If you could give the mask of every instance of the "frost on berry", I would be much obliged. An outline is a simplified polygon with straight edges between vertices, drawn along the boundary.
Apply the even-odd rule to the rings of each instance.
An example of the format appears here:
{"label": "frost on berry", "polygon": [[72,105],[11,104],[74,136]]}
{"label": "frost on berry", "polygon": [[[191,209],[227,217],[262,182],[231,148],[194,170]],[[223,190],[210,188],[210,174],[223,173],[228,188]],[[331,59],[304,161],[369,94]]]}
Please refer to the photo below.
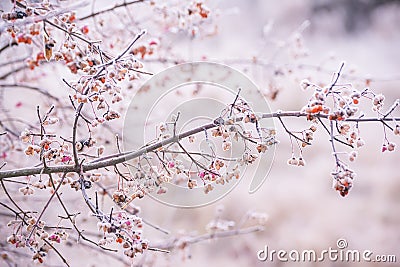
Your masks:
{"label": "frost on berry", "polygon": [[24,195],[28,195],[28,196],[33,194],[34,193],[34,189],[32,187],[28,186],[23,186],[25,187],[22,187],[18,190]]}
{"label": "frost on berry", "polygon": [[332,173],[334,179],[333,182],[333,188],[339,192],[342,197],[346,196],[349,192],[353,185],[353,179],[355,178],[355,174],[352,170],[341,167],[338,171]]}
{"label": "frost on berry", "polygon": [[25,130],[21,132],[20,136],[20,140],[25,143],[27,143],[31,142],[32,138],[31,140],[32,136],[31,138],[31,132],[27,129],[25,129]]}
{"label": "frost on berry", "polygon": [[305,79],[303,79],[300,83],[300,87],[304,90],[308,89],[311,85],[311,82],[309,80]]}
{"label": "frost on berry", "polygon": [[349,156],[349,161],[353,162],[354,160],[355,162],[355,158],[356,159],[358,154],[357,151],[352,151],[350,152],[348,158]]}
{"label": "frost on berry", "polygon": [[390,152],[395,150],[396,144],[392,142],[389,142],[387,146],[387,150],[390,151]]}
{"label": "frost on berry", "polygon": [[385,98],[385,96],[381,94],[376,94],[378,95],[375,95],[372,101],[373,105],[373,110],[376,111],[380,110],[383,106]]}

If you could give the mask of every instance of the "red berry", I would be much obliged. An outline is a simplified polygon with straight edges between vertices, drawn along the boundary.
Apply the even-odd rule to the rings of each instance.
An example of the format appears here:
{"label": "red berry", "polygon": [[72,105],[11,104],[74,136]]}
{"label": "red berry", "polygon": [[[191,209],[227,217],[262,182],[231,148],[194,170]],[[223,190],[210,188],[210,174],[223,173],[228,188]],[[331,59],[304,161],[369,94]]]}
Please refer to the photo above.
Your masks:
{"label": "red berry", "polygon": [[89,27],[86,25],[81,28],[81,32],[86,35],[87,34],[89,33]]}

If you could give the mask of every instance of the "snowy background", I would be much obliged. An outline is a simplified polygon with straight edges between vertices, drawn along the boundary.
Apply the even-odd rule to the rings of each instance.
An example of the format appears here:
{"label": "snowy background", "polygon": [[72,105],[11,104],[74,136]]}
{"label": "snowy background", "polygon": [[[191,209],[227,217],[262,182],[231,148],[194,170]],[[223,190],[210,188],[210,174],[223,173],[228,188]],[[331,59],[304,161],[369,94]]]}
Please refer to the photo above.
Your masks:
{"label": "snowy background", "polygon": [[[304,77],[316,83],[329,83],[342,62],[346,62],[341,83],[352,83],[355,88],[362,90],[366,85],[366,79],[371,79],[370,88],[386,95],[387,107],[400,96],[400,1],[358,0],[341,1],[310,0],[306,1],[296,0],[266,1],[220,0],[205,2],[213,15],[210,25],[202,25],[199,36],[192,38],[185,32],[175,32],[156,23],[158,14],[147,5],[134,5],[129,8],[130,14],[137,23],[131,29],[147,28],[149,36],[160,39],[160,51],[152,58],[143,60],[146,71],[156,72],[173,65],[173,61],[209,60],[227,64],[247,73],[268,97],[278,90],[275,100],[268,100],[272,110],[299,110],[308,102],[310,92],[301,91],[299,83]],[[377,254],[394,254],[400,261],[400,191],[399,152],[381,153],[383,134],[381,124],[362,124],[359,129],[366,143],[352,167],[358,174],[353,188],[348,196],[343,199],[332,187],[331,171],[334,166],[328,137],[321,129],[316,132],[314,144],[305,150],[304,155],[307,164],[304,168],[290,167],[286,163],[291,154],[290,142],[282,127],[277,125],[279,144],[276,150],[274,163],[267,180],[255,194],[247,194],[249,180],[243,179],[231,193],[216,203],[198,209],[179,209],[163,205],[148,198],[135,203],[141,207],[143,217],[177,235],[184,233],[204,233],[206,224],[214,218],[216,207],[224,206],[223,218],[238,221],[249,209],[268,213],[268,219],[263,232],[202,242],[191,246],[190,255],[178,251],[166,256],[155,252],[154,266],[292,266],[299,263],[258,262],[256,252],[266,245],[271,249],[299,250],[310,249],[321,251],[330,247],[336,248],[336,241],[340,238],[346,238],[350,249],[370,250]],[[82,251],[72,241],[70,247],[65,248],[65,254],[70,260],[72,266],[124,266],[119,260],[90,249]],[[65,87],[61,81],[53,78],[40,81],[42,87],[60,89],[60,95],[65,94]],[[106,19],[106,23],[115,23],[115,28],[128,16],[125,10],[118,10]],[[303,119],[288,119],[287,124],[293,129],[304,129],[309,124]],[[145,228],[145,235],[149,240],[169,238],[156,230]],[[323,263],[303,263],[304,266],[346,266],[345,263],[327,261]],[[36,116],[28,111],[37,104],[29,106],[31,100],[22,99],[24,116]],[[16,91],[7,94],[9,108],[21,99]],[[70,194],[70,203],[82,206],[82,210],[86,209],[78,195]],[[98,1],[93,8],[97,10],[113,4],[108,1]],[[120,35],[121,42],[115,44],[123,47],[131,38],[127,31],[126,36]],[[164,1],[167,8],[176,6],[178,1]],[[399,144],[399,137],[389,134],[390,139]],[[90,9],[85,7],[82,14],[90,14]],[[86,219],[81,224],[96,225]],[[371,264],[367,266],[389,266],[389,264]],[[165,59],[165,63],[158,63],[157,57]],[[55,73],[69,77],[56,69]],[[365,263],[347,265],[365,266]],[[367,114],[371,107],[366,104]],[[58,260],[53,254],[55,265]]]}

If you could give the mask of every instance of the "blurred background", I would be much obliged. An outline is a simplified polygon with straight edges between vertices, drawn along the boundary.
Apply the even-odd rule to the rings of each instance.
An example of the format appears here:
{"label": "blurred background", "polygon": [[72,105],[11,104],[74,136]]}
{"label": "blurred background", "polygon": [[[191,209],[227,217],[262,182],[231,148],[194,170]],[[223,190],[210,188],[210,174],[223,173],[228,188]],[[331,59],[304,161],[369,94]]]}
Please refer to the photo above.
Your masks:
{"label": "blurred background", "polygon": [[[400,1],[392,0],[287,0],[275,1],[249,0],[217,0],[203,2],[211,11],[210,21],[198,27],[199,34],[191,35],[192,28],[176,29],[166,23],[157,23],[162,17],[162,8],[155,9],[146,4],[129,6],[127,10],[117,10],[104,18],[105,24],[122,32],[116,41],[106,36],[110,32],[94,33],[96,37],[103,38],[106,45],[112,41],[116,47],[122,47],[132,38],[124,21],[129,14],[136,23],[131,29],[147,28],[150,37],[159,39],[160,47],[153,57],[143,59],[146,71],[157,72],[178,62],[197,60],[207,60],[225,63],[246,73],[258,86],[268,100],[272,110],[300,110],[309,100],[311,92],[304,92],[298,85],[303,78],[318,84],[328,84],[343,61],[345,65],[340,83],[350,83],[359,91],[367,86],[386,95],[386,109],[400,96]],[[271,249],[299,250],[310,249],[321,251],[330,247],[336,248],[336,242],[340,237],[347,240],[349,249],[370,250],[377,254],[396,255],[400,261],[400,191],[399,152],[381,153],[383,138],[382,126],[374,123],[360,124],[361,135],[367,144],[359,150],[359,156],[350,167],[358,174],[349,196],[342,198],[332,187],[331,172],[334,166],[330,148],[329,137],[320,128],[315,134],[313,145],[304,150],[305,168],[289,167],[286,162],[291,156],[290,142],[282,127],[276,123],[279,142],[270,174],[261,188],[253,194],[248,193],[249,179],[245,177],[233,191],[221,200],[205,207],[194,209],[182,209],[166,206],[146,197],[135,204],[141,207],[143,217],[171,231],[173,235],[206,233],[205,225],[215,217],[216,210],[223,206],[223,218],[238,221],[250,210],[268,213],[268,219],[263,232],[202,242],[192,245],[189,252],[178,251],[165,255],[161,253],[152,253],[154,266],[351,266],[395,266],[399,264],[379,263],[309,262],[305,263],[259,262],[256,253],[267,245]],[[65,251],[73,266],[125,266],[117,259],[109,257],[97,251],[87,250],[83,253],[72,243]],[[90,7],[79,11],[82,15],[114,5],[113,1],[94,1]],[[309,123],[302,119],[287,119],[286,123],[292,130],[301,130],[309,127]],[[151,240],[169,238],[154,229],[145,227],[145,236]],[[172,10],[182,4],[177,1],[165,1],[159,3]],[[71,195],[71,202],[85,210],[84,203],[79,202],[79,196]],[[388,132],[388,138],[400,145],[399,137]],[[373,115],[369,102],[363,106],[366,114]],[[56,73],[68,78],[68,74],[56,69]],[[8,97],[12,106],[15,102],[11,93]],[[96,226],[86,219],[80,223]],[[57,87],[63,88],[62,81],[56,81]]]}

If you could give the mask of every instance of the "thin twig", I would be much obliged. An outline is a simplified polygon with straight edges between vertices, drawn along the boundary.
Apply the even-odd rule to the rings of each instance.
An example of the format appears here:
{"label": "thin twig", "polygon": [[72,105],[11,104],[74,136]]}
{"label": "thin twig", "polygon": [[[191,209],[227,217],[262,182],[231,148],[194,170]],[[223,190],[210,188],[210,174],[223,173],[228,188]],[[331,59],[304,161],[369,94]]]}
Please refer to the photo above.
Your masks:
{"label": "thin twig", "polygon": [[[185,237],[184,242],[187,244],[194,244],[200,242],[202,242],[208,240],[228,237],[252,233],[262,231],[264,230],[264,228],[260,226],[251,226],[253,227],[249,227],[240,229],[229,230],[225,231],[206,234],[193,237]],[[156,244],[149,244],[153,247],[156,247],[160,249],[171,250],[172,250],[176,247],[180,240],[179,238],[175,238],[167,242]]]}
{"label": "thin twig", "polygon": [[65,179],[66,175],[66,173],[65,172],[61,179],[57,187],[52,194],[49,199],[44,206],[37,219],[36,222],[33,227],[28,236],[27,241],[28,243],[32,235],[35,231],[38,226],[39,223],[42,217],[49,206],[52,200],[61,186],[64,179]]}
{"label": "thin twig", "polygon": [[332,152],[334,156],[335,160],[337,166],[339,166],[341,165],[337,153],[335,146],[334,139],[334,128],[333,121],[330,121],[330,141],[332,149]]}
{"label": "thin twig", "polygon": [[293,137],[301,142],[303,142],[307,144],[307,145],[311,145],[311,143],[310,143],[305,140],[300,138],[287,129],[286,125],[283,122],[283,121],[279,115],[278,119],[281,123],[281,124],[286,132],[291,136]]}
{"label": "thin twig", "polygon": [[[334,140],[338,142],[343,144],[352,148],[354,148],[353,145],[352,145],[341,140],[335,137],[334,136]],[[322,120],[320,120],[322,119],[318,117],[318,119],[321,124],[326,131],[327,131],[328,135],[330,135],[330,131],[329,130]]]}

